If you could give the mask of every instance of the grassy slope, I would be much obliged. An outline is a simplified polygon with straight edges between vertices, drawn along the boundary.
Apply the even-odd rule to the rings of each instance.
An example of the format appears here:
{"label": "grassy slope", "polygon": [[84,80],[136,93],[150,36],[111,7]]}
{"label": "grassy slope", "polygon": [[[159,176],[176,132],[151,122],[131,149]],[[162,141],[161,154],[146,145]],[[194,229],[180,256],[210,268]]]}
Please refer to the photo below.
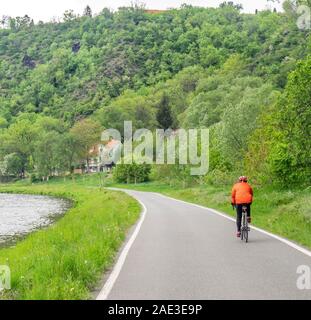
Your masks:
{"label": "grassy slope", "polygon": [[61,219],[55,224],[46,229],[32,233],[24,240],[20,242],[14,247],[0,249],[0,264],[9,264],[12,276],[12,290],[1,298],[28,299],[86,299],[90,297],[90,291],[98,281],[104,271],[112,262],[115,254],[125,237],[126,231],[136,220],[139,216],[140,208],[136,202],[125,194],[92,188],[83,187],[75,183],[63,183],[28,186],[18,185],[0,186],[0,192],[18,192],[54,195],[69,198],[75,201],[74,207]]}
{"label": "grassy slope", "polygon": [[[311,188],[304,190],[277,190],[271,187],[259,188],[254,187],[255,196],[252,210],[253,224],[264,229],[292,240],[304,246],[311,248]],[[230,215],[236,215],[230,204],[230,192],[231,186],[221,187],[206,185],[199,187],[188,188],[184,189],[171,187],[166,184],[161,184],[153,182],[139,185],[116,185],[119,187],[141,190],[142,191],[152,191],[157,192],[179,199],[217,209]]]}

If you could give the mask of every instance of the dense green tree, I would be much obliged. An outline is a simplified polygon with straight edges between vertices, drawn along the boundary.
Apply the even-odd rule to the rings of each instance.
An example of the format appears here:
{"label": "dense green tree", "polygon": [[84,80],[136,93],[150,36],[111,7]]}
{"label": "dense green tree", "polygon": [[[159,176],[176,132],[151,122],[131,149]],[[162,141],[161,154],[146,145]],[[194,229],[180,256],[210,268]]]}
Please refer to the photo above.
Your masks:
{"label": "dense green tree", "polygon": [[285,91],[279,102],[276,117],[278,134],[278,138],[273,145],[269,157],[273,171],[279,180],[298,184],[303,182],[310,183],[311,179],[311,161],[310,157],[311,149],[311,92],[311,56],[309,58],[299,63],[296,70],[290,74],[288,83]]}
{"label": "dense green tree", "polygon": [[55,132],[51,131],[41,135],[40,139],[37,142],[35,146],[35,153],[34,155],[36,167],[36,171],[39,176],[48,179],[58,171],[60,167],[59,158],[58,159],[59,154],[57,149],[60,139],[60,135]]}
{"label": "dense green tree", "polygon": [[14,176],[23,177],[25,170],[25,162],[22,156],[22,155],[16,153],[13,153],[5,155],[2,161],[0,161],[0,174],[6,176],[12,175]]}
{"label": "dense green tree", "polygon": [[247,88],[241,97],[241,100],[236,104],[229,104],[222,116],[218,132],[218,137],[222,152],[222,155],[230,161],[236,166],[243,163],[242,161],[248,149],[248,144],[249,138],[258,125],[257,119],[263,110],[276,101],[277,96],[274,92],[270,84],[265,84],[258,88]]}
{"label": "dense green tree", "polygon": [[86,161],[87,172],[89,168],[90,149],[96,144],[100,142],[101,136],[102,126],[97,121],[90,119],[84,119],[76,123],[71,129],[70,132],[73,138],[76,143],[76,151],[79,161],[87,160]]}

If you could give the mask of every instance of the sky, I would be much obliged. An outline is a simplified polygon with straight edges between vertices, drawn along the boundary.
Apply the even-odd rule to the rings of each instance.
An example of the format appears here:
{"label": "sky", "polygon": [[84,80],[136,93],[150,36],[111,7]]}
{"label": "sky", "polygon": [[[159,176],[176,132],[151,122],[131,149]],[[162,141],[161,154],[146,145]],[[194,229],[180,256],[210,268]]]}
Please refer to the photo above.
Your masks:
{"label": "sky", "polygon": [[[72,9],[78,14],[82,14],[84,8],[89,4],[92,9],[93,13],[97,13],[106,7],[114,10],[122,6],[129,6],[134,0],[51,0],[0,0],[0,18],[2,15],[17,16],[22,16],[26,14],[33,18],[36,22],[40,20],[45,21],[49,21],[55,17],[62,17],[65,10]],[[191,4],[195,6],[216,7],[225,0],[142,0],[138,2],[144,3],[148,9],[163,9],[180,7],[180,5],[184,3]],[[240,3],[244,6],[244,11],[254,13],[256,8],[260,10],[266,8],[268,2],[265,0],[232,0],[236,3]],[[273,7],[281,8],[281,4],[273,4]]]}

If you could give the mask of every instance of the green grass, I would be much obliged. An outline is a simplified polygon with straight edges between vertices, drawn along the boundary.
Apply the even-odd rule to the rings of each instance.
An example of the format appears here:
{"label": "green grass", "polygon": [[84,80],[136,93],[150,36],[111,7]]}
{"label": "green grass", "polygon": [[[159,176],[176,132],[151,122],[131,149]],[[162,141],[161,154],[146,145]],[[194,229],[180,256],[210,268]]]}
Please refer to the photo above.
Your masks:
{"label": "green grass", "polygon": [[13,185],[0,186],[0,192],[6,192],[40,194],[69,198],[74,201],[74,206],[56,223],[47,228],[32,233],[13,247],[0,249],[0,264],[8,264],[11,270],[12,284],[12,289],[2,294],[2,299],[90,299],[92,290],[98,282],[105,270],[110,266],[117,251],[125,237],[127,229],[137,220],[140,210],[138,203],[128,196],[122,193],[105,190],[90,186],[89,188],[70,181],[64,182],[58,181],[30,186],[24,182]]}
{"label": "green grass", "polygon": [[[311,249],[311,187],[304,190],[279,190],[272,187],[256,187],[255,185],[254,190],[255,194],[252,209],[252,222],[254,225],[289,239]],[[232,216],[236,213],[232,210],[230,194],[231,186],[219,186],[205,185],[182,189],[155,182],[133,185],[113,185],[117,187],[133,189],[144,191],[149,191],[158,192],[172,197],[219,210]]]}

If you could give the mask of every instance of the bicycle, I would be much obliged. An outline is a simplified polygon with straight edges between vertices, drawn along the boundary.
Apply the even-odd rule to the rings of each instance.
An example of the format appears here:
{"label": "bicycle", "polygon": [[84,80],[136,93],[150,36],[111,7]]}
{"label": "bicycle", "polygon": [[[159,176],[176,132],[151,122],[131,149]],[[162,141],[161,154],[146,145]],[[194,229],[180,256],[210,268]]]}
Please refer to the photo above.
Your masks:
{"label": "bicycle", "polygon": [[246,206],[242,206],[242,217],[241,234],[241,238],[242,242],[244,239],[247,244],[248,241],[248,234],[250,230],[249,225],[248,227],[247,212],[247,208]]}

